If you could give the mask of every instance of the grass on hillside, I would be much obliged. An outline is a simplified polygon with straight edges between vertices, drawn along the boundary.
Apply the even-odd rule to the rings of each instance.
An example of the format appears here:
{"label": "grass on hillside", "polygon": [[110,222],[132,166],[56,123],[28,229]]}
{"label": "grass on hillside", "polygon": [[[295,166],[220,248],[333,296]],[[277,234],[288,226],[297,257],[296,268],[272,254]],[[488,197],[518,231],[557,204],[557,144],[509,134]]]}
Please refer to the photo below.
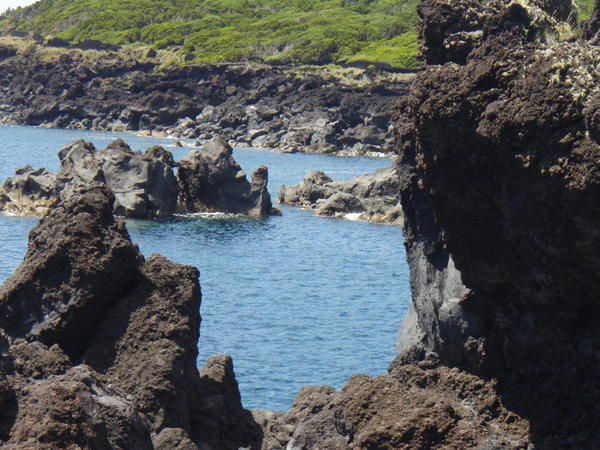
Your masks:
{"label": "grass on hillside", "polygon": [[[418,45],[415,30],[417,0],[42,0],[29,7],[17,9],[0,17],[0,29],[7,30],[39,33],[45,36],[55,36],[74,42],[90,39],[121,45],[147,46],[176,53],[182,60],[200,63],[247,61],[299,63],[303,64],[378,65],[409,69],[418,68]],[[580,18],[585,19],[591,15],[594,0],[579,0]]]}
{"label": "grass on hillside", "polygon": [[417,0],[42,0],[33,6],[16,10],[3,19],[3,28],[55,36],[76,42],[90,38],[113,44],[133,44],[150,45],[157,49],[177,47],[188,60],[198,62],[215,62],[248,60],[321,64],[372,63],[404,68],[418,68],[416,36],[414,32]]}

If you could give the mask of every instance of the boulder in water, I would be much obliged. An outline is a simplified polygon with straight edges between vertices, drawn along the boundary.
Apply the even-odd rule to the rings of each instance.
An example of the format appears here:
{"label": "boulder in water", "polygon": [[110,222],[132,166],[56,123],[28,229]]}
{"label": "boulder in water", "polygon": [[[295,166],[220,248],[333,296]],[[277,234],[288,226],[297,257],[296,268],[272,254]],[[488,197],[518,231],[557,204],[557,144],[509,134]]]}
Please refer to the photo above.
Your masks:
{"label": "boulder in water", "polygon": [[50,209],[56,205],[58,198],[56,184],[56,175],[43,168],[39,169],[33,169],[30,165],[17,170],[14,176],[7,178],[0,190],[0,209],[10,214],[38,216],[46,214]]}
{"label": "boulder in water", "polygon": [[272,207],[270,195],[267,189],[268,179],[268,170],[265,166],[260,167],[253,173],[251,182],[248,181],[246,174],[233,157],[233,149],[223,137],[218,136],[204,145],[203,149],[190,151],[178,164],[178,176],[180,192],[179,201],[181,208],[188,212],[222,212],[244,214],[254,217],[260,217],[278,212]]}
{"label": "boulder in water", "polygon": [[371,222],[382,223],[402,224],[403,217],[400,204],[399,189],[399,179],[397,171],[392,168],[378,169],[375,173],[357,177],[348,181],[334,181],[324,173],[320,171],[309,173],[301,184],[292,186],[282,186],[279,193],[279,203],[315,209],[318,215],[334,217],[348,218],[352,217]]}

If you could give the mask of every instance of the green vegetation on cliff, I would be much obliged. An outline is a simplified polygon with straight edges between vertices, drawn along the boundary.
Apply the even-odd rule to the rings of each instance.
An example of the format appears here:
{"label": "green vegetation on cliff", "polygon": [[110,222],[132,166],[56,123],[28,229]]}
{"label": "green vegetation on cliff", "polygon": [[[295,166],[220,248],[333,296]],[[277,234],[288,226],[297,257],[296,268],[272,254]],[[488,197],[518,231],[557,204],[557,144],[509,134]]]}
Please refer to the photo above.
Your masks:
{"label": "green vegetation on cliff", "polygon": [[[315,64],[349,64],[380,65],[402,68],[417,68],[419,64],[417,59],[418,47],[415,29],[417,0],[41,0],[30,7],[17,9],[0,16],[0,31],[34,32],[46,36],[53,36],[76,42],[91,39],[111,44],[151,46],[156,49],[171,49],[190,62],[264,61]],[[590,17],[594,0],[578,0],[582,18]]]}
{"label": "green vegetation on cliff", "polygon": [[260,61],[329,64],[361,63],[386,65],[404,68],[417,68],[417,41],[414,29],[417,0],[42,0],[30,7],[17,9],[0,17],[0,25],[4,31],[24,31],[62,38],[75,42],[91,39],[113,44],[149,45],[158,49],[175,48],[190,61],[205,62],[256,60]]}

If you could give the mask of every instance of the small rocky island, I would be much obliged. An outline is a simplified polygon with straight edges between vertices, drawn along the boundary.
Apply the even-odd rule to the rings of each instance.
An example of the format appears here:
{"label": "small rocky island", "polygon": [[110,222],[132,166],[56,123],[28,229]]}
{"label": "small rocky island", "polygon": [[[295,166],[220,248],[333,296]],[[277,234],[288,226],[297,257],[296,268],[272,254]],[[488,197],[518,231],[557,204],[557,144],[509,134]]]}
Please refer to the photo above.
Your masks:
{"label": "small rocky island", "polygon": [[224,138],[217,137],[203,145],[203,149],[193,150],[177,164],[170,152],[159,146],[150,147],[144,153],[134,152],[123,140],[116,140],[99,152],[90,142],[78,141],[66,146],[58,154],[61,166],[57,175],[45,169],[34,169],[29,166],[19,169],[13,177],[8,178],[0,189],[0,210],[11,214],[41,216],[45,214],[62,200],[67,200],[79,189],[105,185],[114,193],[114,213],[129,218],[162,218],[171,216],[176,213],[195,213],[216,212],[242,214],[254,217],[260,217],[279,213],[272,206],[268,188],[268,169],[264,166],[257,169],[249,182],[246,174],[233,157],[233,150]]}
{"label": "small rocky island", "polygon": [[321,171],[313,172],[307,175],[301,184],[293,186],[281,186],[278,198],[279,203],[307,208],[314,209],[317,215],[366,221],[376,223],[384,223],[402,225],[403,218],[399,194],[399,179],[397,170],[393,168],[379,169],[375,173],[361,176],[345,182],[335,181]]}

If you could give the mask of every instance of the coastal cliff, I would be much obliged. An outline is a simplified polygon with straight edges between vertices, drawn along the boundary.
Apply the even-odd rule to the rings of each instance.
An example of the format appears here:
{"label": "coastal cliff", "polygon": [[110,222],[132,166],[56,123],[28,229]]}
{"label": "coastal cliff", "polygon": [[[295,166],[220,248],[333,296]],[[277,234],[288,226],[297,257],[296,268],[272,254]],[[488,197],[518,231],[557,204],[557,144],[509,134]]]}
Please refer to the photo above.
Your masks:
{"label": "coastal cliff", "polygon": [[264,423],[266,448],[316,448],[423,449],[436,448],[595,448],[599,440],[598,329],[600,222],[600,140],[598,116],[600,84],[597,14],[580,28],[575,23],[576,14],[570,1],[484,2],[474,1],[424,0],[418,9],[422,54],[427,65],[397,109],[396,126],[398,157],[395,167],[399,175],[407,254],[410,267],[413,303],[398,339],[398,357],[390,366],[389,375],[375,378],[356,376],[338,393],[324,388],[301,392],[291,410]]}
{"label": "coastal cliff", "polygon": [[513,411],[529,421],[531,440],[543,448],[570,446],[585,448],[598,440],[598,367],[599,247],[600,142],[599,125],[600,50],[592,22],[578,31],[569,21],[573,16],[570,1],[508,3],[436,0],[423,2],[419,10],[423,54],[428,66],[402,103],[398,119],[399,171],[404,174],[401,195],[406,223],[406,243],[411,270],[414,309],[400,337],[400,352],[434,352],[444,363],[499,380],[498,392]]}
{"label": "coastal cliff", "polygon": [[391,122],[393,106],[399,96],[406,92],[407,83],[404,76],[353,69],[334,71],[260,65],[230,64],[164,68],[157,58],[138,53],[129,54],[96,50],[83,51],[45,47],[15,38],[14,42],[0,43],[0,123],[60,128],[89,129],[109,131],[137,131],[152,135],[205,140],[221,134],[237,145],[278,149],[287,152],[341,153],[346,154],[393,153],[393,136]]}

